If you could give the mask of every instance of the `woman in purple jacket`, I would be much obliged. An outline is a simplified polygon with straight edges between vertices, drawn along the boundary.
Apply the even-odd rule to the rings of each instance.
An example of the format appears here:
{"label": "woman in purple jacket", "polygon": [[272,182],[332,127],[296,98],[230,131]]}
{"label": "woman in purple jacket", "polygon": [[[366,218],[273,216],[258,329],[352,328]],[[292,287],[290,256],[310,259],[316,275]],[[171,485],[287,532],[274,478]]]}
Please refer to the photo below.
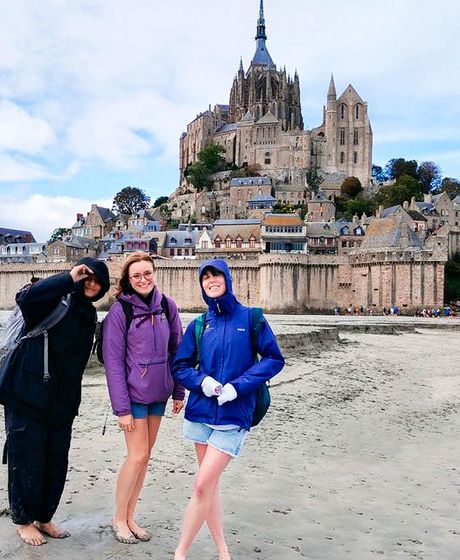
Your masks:
{"label": "woman in purple jacket", "polygon": [[150,534],[136,523],[134,516],[137,501],[143,485],[151,453],[169,397],[173,397],[172,413],[177,414],[183,408],[184,389],[171,375],[171,364],[182,336],[182,327],[175,302],[170,298],[162,295],[155,285],[154,260],[145,252],[135,252],[125,260],[116,294],[117,301],[112,306],[104,322],[103,354],[110,397],[114,414],[118,417],[118,425],[124,432],[127,448],[127,456],[119,471],[116,487],[116,509],[112,524],[114,535],[118,541],[128,544],[150,540]]}

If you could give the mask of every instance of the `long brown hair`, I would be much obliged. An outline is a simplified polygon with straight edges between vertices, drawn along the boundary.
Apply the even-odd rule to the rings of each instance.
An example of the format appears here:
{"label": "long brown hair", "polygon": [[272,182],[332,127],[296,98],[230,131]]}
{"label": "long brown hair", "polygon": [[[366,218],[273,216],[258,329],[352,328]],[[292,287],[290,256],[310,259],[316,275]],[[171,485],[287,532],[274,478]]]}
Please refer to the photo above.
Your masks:
{"label": "long brown hair", "polygon": [[115,296],[117,296],[121,293],[129,293],[131,288],[129,280],[129,270],[130,266],[134,263],[141,262],[147,262],[151,264],[153,268],[153,271],[155,271],[155,266],[153,258],[147,253],[142,251],[138,251],[129,255],[124,262],[122,267],[121,274],[119,281],[115,289]]}

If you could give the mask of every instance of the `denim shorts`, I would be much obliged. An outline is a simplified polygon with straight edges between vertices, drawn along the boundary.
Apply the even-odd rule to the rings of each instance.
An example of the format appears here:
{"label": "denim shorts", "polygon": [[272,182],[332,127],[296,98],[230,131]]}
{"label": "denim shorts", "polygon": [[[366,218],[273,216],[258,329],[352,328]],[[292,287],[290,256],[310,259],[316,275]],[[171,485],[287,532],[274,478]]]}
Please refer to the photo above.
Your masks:
{"label": "denim shorts", "polygon": [[217,449],[235,458],[240,454],[242,446],[246,438],[248,431],[243,428],[237,428],[226,430],[220,430],[214,429],[202,423],[189,421],[184,418],[183,431],[184,437],[197,443],[208,444]]}
{"label": "denim shorts", "polygon": [[131,413],[134,419],[144,419],[148,416],[164,416],[166,407],[167,401],[161,402],[156,402],[148,404],[144,404],[131,402]]}

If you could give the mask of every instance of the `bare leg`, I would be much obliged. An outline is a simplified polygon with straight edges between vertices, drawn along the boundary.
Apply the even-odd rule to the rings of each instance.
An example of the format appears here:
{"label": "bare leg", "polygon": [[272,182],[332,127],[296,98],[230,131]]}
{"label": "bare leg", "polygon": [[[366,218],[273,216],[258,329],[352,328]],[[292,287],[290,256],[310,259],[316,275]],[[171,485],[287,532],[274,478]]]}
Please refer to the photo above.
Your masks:
{"label": "bare leg", "polygon": [[[230,560],[230,557],[224,535],[223,518],[223,513],[221,505],[219,481],[217,483],[215,489],[211,507],[209,514],[206,520],[207,525],[215,544],[217,552],[218,552],[219,560]],[[196,443],[195,446],[199,466],[200,465],[206,453],[208,445]]]}
{"label": "bare leg", "polygon": [[[144,467],[140,470],[128,503],[127,512],[127,523],[131,532],[137,536],[144,535],[145,538],[148,534],[147,531],[139,526],[134,519],[135,510],[139,496],[143,486],[148,466],[148,460]],[[161,422],[163,416],[154,416],[150,415],[147,417],[148,437],[148,457],[150,459],[151,451],[155,443]]]}
{"label": "bare leg", "polygon": [[34,546],[38,546],[48,543],[44,537],[33,523],[26,525],[17,525],[17,532],[23,542],[29,545]]}
{"label": "bare leg", "polygon": [[148,423],[147,419],[134,419],[135,428],[130,432],[125,431],[125,437],[128,454],[120,469],[117,479],[116,488],[116,509],[113,522],[121,536],[128,539],[133,537],[127,522],[128,518],[128,509],[130,502],[135,490],[137,481],[142,472],[144,473],[141,478],[145,477],[145,473],[147,468],[149,457],[148,432]]}
{"label": "bare leg", "polygon": [[[180,542],[175,552],[175,560],[185,560],[188,551],[193,541],[204,522],[210,517],[217,485],[221,475],[231,459],[229,455],[217,450],[211,446],[208,446],[202,459],[200,467],[195,480],[192,496],[186,509],[184,519]],[[210,525],[214,526],[216,520],[212,520]]]}

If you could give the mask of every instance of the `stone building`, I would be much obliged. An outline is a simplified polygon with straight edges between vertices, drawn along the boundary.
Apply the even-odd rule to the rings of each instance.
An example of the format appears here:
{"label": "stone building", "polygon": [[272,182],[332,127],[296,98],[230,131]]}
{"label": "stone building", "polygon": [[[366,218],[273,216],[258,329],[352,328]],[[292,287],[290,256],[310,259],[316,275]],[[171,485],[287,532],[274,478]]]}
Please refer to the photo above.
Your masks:
{"label": "stone building", "polygon": [[77,237],[91,238],[97,240],[104,238],[114,227],[117,220],[117,218],[111,210],[101,207],[96,204],[92,204],[91,209],[85,217],[83,214],[77,214],[77,219],[75,223],[72,227],[72,234]]}
{"label": "stone building", "polygon": [[296,71],[293,77],[287,74],[285,69],[278,69],[267,49],[263,0],[260,0],[260,11],[257,26],[255,53],[246,72],[241,61],[230,91],[228,105],[219,104],[201,113],[190,123],[180,139],[179,169],[182,181],[187,165],[197,161],[197,154],[211,142],[223,145],[225,160],[238,166],[259,166],[262,174],[271,177],[277,186],[297,185],[303,190],[306,185],[305,172],[310,169],[319,170],[325,178],[323,188],[327,191],[339,191],[342,180],[349,176],[357,177],[365,188],[370,185],[372,160],[372,131],[368,115],[367,104],[350,83],[341,95],[337,96],[333,76],[330,80],[321,126],[305,131],[301,108],[300,79]]}

